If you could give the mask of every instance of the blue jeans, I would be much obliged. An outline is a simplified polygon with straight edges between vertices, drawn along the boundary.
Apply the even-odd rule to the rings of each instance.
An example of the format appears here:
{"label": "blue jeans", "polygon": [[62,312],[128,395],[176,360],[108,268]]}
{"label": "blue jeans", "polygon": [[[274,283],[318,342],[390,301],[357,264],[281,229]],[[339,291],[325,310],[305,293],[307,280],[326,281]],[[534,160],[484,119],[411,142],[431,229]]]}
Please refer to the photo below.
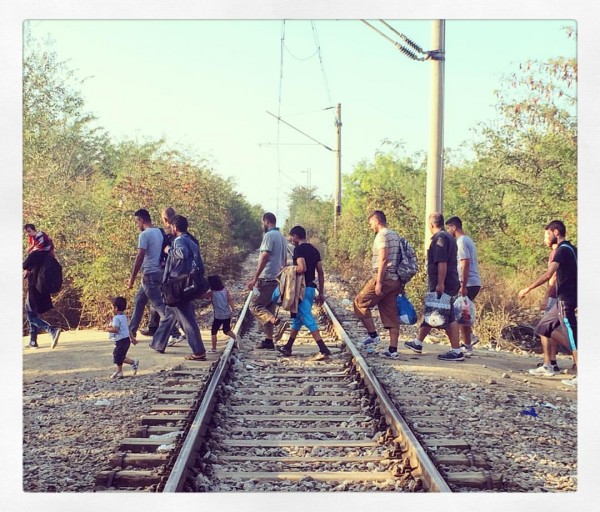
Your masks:
{"label": "blue jeans", "polygon": [[29,323],[30,337],[30,342],[35,343],[37,342],[37,335],[40,330],[44,330],[51,334],[55,331],[55,328],[53,327],[41,318],[28,307],[28,304],[26,304],[26,313],[27,319]]}
{"label": "blue jeans", "polygon": [[312,287],[306,287],[303,300],[299,302],[297,315],[293,320],[291,327],[294,330],[299,331],[304,324],[311,333],[318,329],[317,323],[315,321],[312,312],[312,307],[316,291],[316,288]]}
{"label": "blue jeans", "polygon": [[195,317],[195,313],[193,301],[179,303],[175,306],[166,308],[173,314],[171,322],[179,321],[186,336],[189,345],[193,353],[198,355],[206,352],[201,336],[199,327]]}
{"label": "blue jeans", "polygon": [[135,337],[143,315],[145,306],[150,302],[152,306],[159,315],[160,321],[157,329],[153,337],[151,345],[155,350],[164,350],[164,348],[159,348],[164,340],[165,347],[173,325],[171,321],[172,317],[162,299],[160,288],[162,280],[162,272],[158,272],[143,274],[141,280],[141,284],[134,299],[134,307],[129,326],[130,333]]}

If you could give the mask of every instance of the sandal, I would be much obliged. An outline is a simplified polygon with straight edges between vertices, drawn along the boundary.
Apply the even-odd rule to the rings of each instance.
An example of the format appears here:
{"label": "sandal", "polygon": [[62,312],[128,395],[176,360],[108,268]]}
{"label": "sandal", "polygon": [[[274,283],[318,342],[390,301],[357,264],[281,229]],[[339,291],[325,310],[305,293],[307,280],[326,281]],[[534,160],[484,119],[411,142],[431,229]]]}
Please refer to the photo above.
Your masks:
{"label": "sandal", "polygon": [[184,357],[185,360],[198,361],[205,361],[207,360],[206,353],[200,355],[192,354],[188,355]]}

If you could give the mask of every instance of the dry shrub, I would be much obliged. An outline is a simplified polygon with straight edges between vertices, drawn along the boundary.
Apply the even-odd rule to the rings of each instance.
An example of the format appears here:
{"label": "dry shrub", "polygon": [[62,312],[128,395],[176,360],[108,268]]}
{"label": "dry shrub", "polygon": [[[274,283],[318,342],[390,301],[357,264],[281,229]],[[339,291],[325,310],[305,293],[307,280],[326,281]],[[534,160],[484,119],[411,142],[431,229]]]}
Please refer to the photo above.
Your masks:
{"label": "dry shrub", "polygon": [[480,269],[481,278],[483,286],[475,301],[476,313],[476,325],[474,329],[478,334],[481,344],[490,346],[510,344],[510,340],[505,340],[501,332],[509,326],[522,325],[534,326],[541,316],[539,305],[545,292],[544,286],[531,292],[522,302],[518,297],[518,292],[534,280],[535,276],[530,273],[511,277],[503,276],[496,268],[483,265]]}

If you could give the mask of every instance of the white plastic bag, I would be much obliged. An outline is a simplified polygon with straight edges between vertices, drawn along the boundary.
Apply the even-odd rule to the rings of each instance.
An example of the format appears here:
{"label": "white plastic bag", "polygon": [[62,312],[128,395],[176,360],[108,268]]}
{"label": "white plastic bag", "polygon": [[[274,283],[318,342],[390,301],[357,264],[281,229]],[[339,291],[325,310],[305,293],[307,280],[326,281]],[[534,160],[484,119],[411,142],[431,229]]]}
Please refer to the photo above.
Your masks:
{"label": "white plastic bag", "polygon": [[475,307],[473,302],[466,296],[459,296],[455,301],[453,307],[455,320],[462,325],[473,326],[475,319]]}
{"label": "white plastic bag", "polygon": [[451,304],[451,296],[442,292],[440,299],[437,295],[437,292],[431,292],[425,295],[424,316],[424,322],[433,327],[439,327],[449,323],[450,313],[452,305]]}

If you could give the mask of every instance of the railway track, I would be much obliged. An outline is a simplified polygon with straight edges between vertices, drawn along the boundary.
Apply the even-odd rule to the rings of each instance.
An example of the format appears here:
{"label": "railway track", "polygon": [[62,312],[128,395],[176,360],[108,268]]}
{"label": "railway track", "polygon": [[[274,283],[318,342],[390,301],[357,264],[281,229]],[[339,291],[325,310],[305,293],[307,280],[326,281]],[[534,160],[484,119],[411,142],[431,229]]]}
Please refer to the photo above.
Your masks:
{"label": "railway track", "polygon": [[230,339],[218,360],[188,363],[171,372],[172,377],[132,437],[122,440],[107,469],[97,473],[96,490],[176,492],[260,491],[360,491],[449,492],[470,489],[502,488],[502,478],[490,472],[485,458],[475,453],[469,441],[446,437],[449,416],[428,397],[410,390],[402,403],[394,403],[390,398],[348,333],[327,303],[320,311],[321,332],[333,355],[327,360],[315,360],[316,346],[309,335],[297,337],[292,358],[279,357],[275,351],[258,350],[253,347],[261,337],[248,310],[249,295],[234,330],[243,341],[239,347]]}

